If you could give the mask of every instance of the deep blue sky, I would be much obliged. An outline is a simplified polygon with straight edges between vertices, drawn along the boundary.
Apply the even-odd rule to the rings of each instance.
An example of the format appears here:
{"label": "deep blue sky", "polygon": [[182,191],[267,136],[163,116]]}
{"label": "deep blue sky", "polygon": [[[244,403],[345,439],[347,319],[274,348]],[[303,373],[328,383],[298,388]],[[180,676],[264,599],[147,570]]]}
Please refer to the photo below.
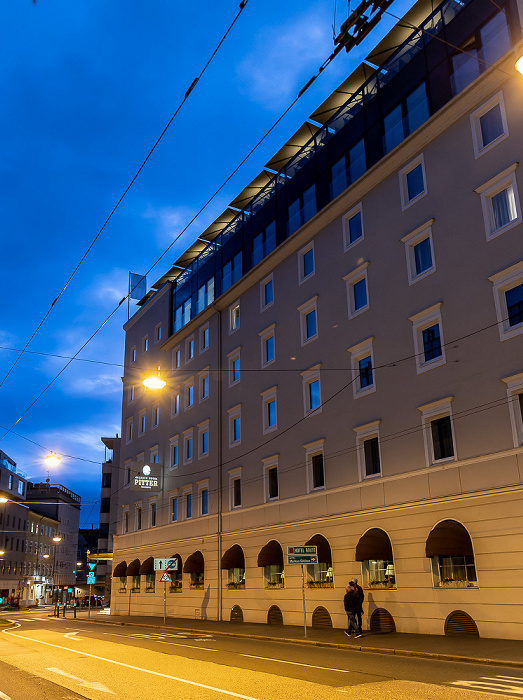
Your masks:
{"label": "deep blue sky", "polygon": [[[179,3],[170,1],[92,0],[82,3],[59,0],[15,0],[0,7],[2,66],[0,73],[2,154],[0,166],[2,308],[0,315],[0,382],[18,354],[5,348],[21,349],[45,314],[237,12],[238,1]],[[128,270],[143,274],[293,99],[331,52],[334,0],[250,0],[232,32],[60,300],[29,347],[32,351],[72,356],[127,293]],[[81,527],[97,521],[101,462],[105,451],[99,437],[120,433],[121,367],[75,361],[16,426],[15,432],[49,449],[95,462],[64,458],[50,479],[62,484],[82,495]],[[356,52],[340,54],[186,235],[177,243],[147,280],[152,284],[208,224],[214,220],[313,111],[354,68],[396,21],[388,16]],[[0,427],[10,427],[67,361],[26,353],[0,389]],[[124,339],[122,325],[128,317],[126,303],[80,355],[85,358],[122,364]],[[0,444],[32,481],[46,478],[45,450],[11,433]],[[390,10],[401,16],[413,2],[397,0]],[[338,3],[336,30],[347,17],[347,3]]]}

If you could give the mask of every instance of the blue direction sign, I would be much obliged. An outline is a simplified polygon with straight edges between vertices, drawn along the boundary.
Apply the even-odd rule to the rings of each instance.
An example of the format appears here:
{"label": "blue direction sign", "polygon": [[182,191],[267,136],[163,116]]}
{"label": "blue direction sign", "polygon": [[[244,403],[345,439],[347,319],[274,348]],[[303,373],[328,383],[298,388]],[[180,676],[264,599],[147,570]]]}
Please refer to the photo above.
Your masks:
{"label": "blue direction sign", "polygon": [[317,550],[316,546],[292,546],[287,548],[287,556],[288,564],[314,564],[318,563]]}
{"label": "blue direction sign", "polygon": [[154,558],[154,570],[167,571],[178,571],[178,559],[162,558]]}
{"label": "blue direction sign", "polygon": [[89,572],[87,578],[87,585],[94,585],[95,583],[95,576],[94,572]]}

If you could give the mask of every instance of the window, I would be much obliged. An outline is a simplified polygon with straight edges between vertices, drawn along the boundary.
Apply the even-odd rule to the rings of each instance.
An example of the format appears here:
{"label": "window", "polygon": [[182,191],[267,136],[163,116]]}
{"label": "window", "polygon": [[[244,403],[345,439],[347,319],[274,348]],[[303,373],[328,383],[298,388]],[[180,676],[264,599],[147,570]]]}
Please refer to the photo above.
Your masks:
{"label": "window", "polygon": [[364,238],[363,220],[362,213],[362,206],[361,203],[353,208],[343,217],[342,222],[344,245],[344,249],[347,250]]}
{"label": "window", "polygon": [[170,465],[170,469],[177,469],[179,462],[179,439],[178,435],[170,438],[169,445]]}
{"label": "window", "polygon": [[192,377],[185,382],[185,410],[186,410],[192,407],[194,403],[194,377]]}
{"label": "window", "polygon": [[215,292],[214,275],[202,285],[198,288],[197,300],[196,313],[198,314],[201,312],[214,301],[215,297]]}
{"label": "window", "polygon": [[523,333],[523,261],[522,261],[488,278],[493,284],[494,299],[500,337],[501,342]]}
{"label": "window", "polygon": [[174,392],[171,396],[171,418],[175,416],[179,413],[180,409],[180,395],[178,392]]}
{"label": "window", "polygon": [[160,409],[159,404],[155,404],[152,408],[152,429],[153,429],[159,426],[160,413]]}
{"label": "window", "polygon": [[142,353],[144,353],[148,351],[148,336],[145,336],[142,340]]}
{"label": "window", "polygon": [[223,265],[222,272],[222,294],[240,279],[242,275],[242,253],[240,251],[230,260]]}
{"label": "window", "polygon": [[418,201],[427,194],[426,179],[425,174],[424,159],[423,154],[412,161],[399,172],[402,211]]}
{"label": "window", "polygon": [[508,137],[508,128],[502,92],[498,92],[476,110],[470,116],[475,157],[477,158],[493,148],[499,143]]}
{"label": "window", "polygon": [[268,278],[264,279],[260,284],[260,310],[262,311],[273,304],[274,300],[274,292],[273,275],[271,274]]}
{"label": "window", "polygon": [[227,355],[228,359],[229,371],[229,386],[232,386],[240,382],[240,348],[238,348]]}
{"label": "window", "polygon": [[351,354],[351,365],[353,380],[352,386],[354,398],[358,398],[373,392],[376,390],[374,372],[373,345],[374,338],[372,337],[348,349]]}
{"label": "window", "polygon": [[105,497],[100,499],[100,513],[109,513],[110,511],[110,498]]}
{"label": "window", "polygon": [[154,527],[156,526],[157,506],[156,502],[151,502],[149,505],[150,523],[150,527]]}
{"label": "window", "polygon": [[173,350],[173,369],[176,369],[180,368],[181,362],[181,352],[179,347]]}
{"label": "window", "polygon": [[111,486],[112,479],[112,475],[110,472],[106,472],[102,474],[102,488],[110,488]]}
{"label": "window", "polygon": [[177,496],[173,496],[170,500],[170,512],[171,522],[176,522],[178,519],[178,498]]}
{"label": "window", "polygon": [[142,529],[142,506],[140,505],[135,505],[135,529],[138,531]]}
{"label": "window", "polygon": [[475,189],[476,193],[480,194],[487,240],[491,240],[511,229],[522,221],[519,198],[515,173],[518,163],[515,163],[479,187]]}
{"label": "window", "polygon": [[200,354],[209,348],[209,326],[208,324],[200,329]]}
{"label": "window", "polygon": [[278,469],[278,455],[272,456],[262,460],[264,472],[264,483],[265,499],[266,501],[277,500],[279,496]]}
{"label": "window", "polygon": [[316,339],[318,336],[317,305],[318,296],[316,295],[311,299],[297,309],[300,315],[301,344],[302,346]]}
{"label": "window", "polygon": [[24,483],[23,481],[19,479],[18,482],[18,494],[23,496],[24,494]]}
{"label": "window", "polygon": [[422,421],[428,466],[444,462],[456,460],[456,452],[454,438],[454,432],[451,409],[452,397],[447,397],[438,401],[418,407],[422,415]]}
{"label": "window", "polygon": [[383,139],[384,153],[388,153],[412,133],[429,118],[429,111],[427,93],[425,83],[423,82],[405,98],[390,112],[385,116],[383,121],[384,127],[384,135]]}
{"label": "window", "polygon": [[266,229],[257,234],[253,238],[253,249],[251,257],[252,267],[256,266],[259,262],[269,254],[276,246],[276,225],[273,220],[266,228]]}
{"label": "window", "polygon": [[242,503],[241,478],[241,474],[242,468],[238,467],[229,471],[230,499],[230,508],[233,509],[241,507]]}
{"label": "window", "polygon": [[351,184],[357,180],[366,170],[366,157],[364,139],[361,139],[340,159],[331,166],[331,174],[330,191],[331,199],[335,198]]}
{"label": "window", "polygon": [[186,362],[190,361],[194,356],[194,336],[192,336],[185,340],[186,360]]}
{"label": "window", "polygon": [[381,463],[379,439],[379,429],[380,421],[378,420],[353,428],[356,434],[357,450],[360,479],[362,480],[378,476],[381,476]]}
{"label": "window", "polygon": [[136,347],[132,347],[130,351],[130,362],[133,363],[136,361]]}
{"label": "window", "polygon": [[124,463],[124,481],[125,485],[129,485],[131,481],[131,475],[132,477],[131,468],[131,463],[132,462],[128,461]]}
{"label": "window", "polygon": [[304,414],[305,416],[321,412],[320,370],[321,365],[319,364],[301,373],[303,387],[304,409]]}
{"label": "window", "polygon": [[134,385],[130,385],[128,389],[128,404],[132,403],[134,401],[135,395],[135,387]]}
{"label": "window", "polygon": [[514,447],[518,447],[523,444],[523,372],[503,378],[502,381],[506,384],[510,416],[514,443]]}
{"label": "window", "polygon": [[129,532],[129,510],[127,509],[123,511],[122,531],[124,535],[125,534]]}
{"label": "window", "polygon": [[191,298],[188,299],[175,309],[174,320],[174,330],[175,332],[179,330],[191,320],[191,310],[192,302]]}
{"label": "window", "polygon": [[307,479],[308,491],[320,490],[325,488],[324,455],[323,449],[324,447],[324,439],[304,445],[306,457]]}
{"label": "window", "polygon": [[198,483],[199,499],[199,516],[207,515],[209,511],[208,506],[209,492],[208,481],[207,479]]}
{"label": "window", "polygon": [[144,409],[139,412],[138,417],[138,423],[139,435],[143,435],[145,433],[146,429],[146,410]]}
{"label": "window", "polygon": [[316,214],[316,201],[315,186],[314,184],[306,190],[302,192],[298,198],[289,204],[288,209],[287,234],[290,235],[300,228],[302,225]]}
{"label": "window", "polygon": [[229,308],[229,328],[230,332],[233,332],[239,328],[240,324],[240,304],[241,303],[237,302]]}
{"label": "window", "polygon": [[298,252],[298,268],[299,282],[300,284],[314,275],[315,268],[314,255],[314,242],[311,242],[307,247]]}
{"label": "window", "polygon": [[126,422],[126,442],[128,443],[132,441],[133,437],[133,419],[128,419]]}
{"label": "window", "polygon": [[369,303],[367,283],[367,271],[369,263],[365,262],[343,278],[346,283],[348,310],[348,318],[351,319],[369,309]]}
{"label": "window", "polygon": [[184,443],[184,464],[188,464],[188,463],[192,462],[193,456],[193,429],[191,428],[183,432]]}
{"label": "window", "polygon": [[207,457],[209,453],[209,422],[208,420],[198,425],[198,457],[200,458]]}
{"label": "window", "polygon": [[434,253],[432,235],[432,225],[435,219],[431,219],[401,239],[405,246],[409,284],[410,285],[419,281],[432,273],[436,270]]}
{"label": "window", "polygon": [[208,367],[198,373],[199,379],[199,400],[200,402],[207,399],[209,396],[209,369]]}
{"label": "window", "polygon": [[442,303],[440,302],[419,313],[409,318],[413,325],[413,332],[417,373],[419,374],[439,366],[446,363],[445,349],[442,330],[441,311]]}
{"label": "window", "polygon": [[275,386],[261,393],[262,401],[262,425],[264,434],[271,432],[277,429],[277,408],[276,399],[277,387]]}
{"label": "window", "polygon": [[229,418],[229,446],[231,447],[239,445],[241,441],[241,404],[228,410]]}
{"label": "window", "polygon": [[184,488],[184,492],[185,514],[185,519],[192,519],[192,485]]}
{"label": "window", "polygon": [[259,334],[261,342],[261,366],[264,367],[274,362],[275,360],[275,324],[273,324]]}
{"label": "window", "polygon": [[162,328],[161,324],[158,324],[155,328],[154,338],[154,342],[157,343],[162,340]]}

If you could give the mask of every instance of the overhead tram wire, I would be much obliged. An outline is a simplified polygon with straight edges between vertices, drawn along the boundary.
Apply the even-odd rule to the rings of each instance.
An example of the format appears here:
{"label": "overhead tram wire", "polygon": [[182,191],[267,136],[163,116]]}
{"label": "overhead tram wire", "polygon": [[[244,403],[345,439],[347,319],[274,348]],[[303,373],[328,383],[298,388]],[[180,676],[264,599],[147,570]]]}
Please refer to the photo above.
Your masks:
{"label": "overhead tram wire", "polygon": [[249,0],[242,0],[239,6],[239,10],[231,23],[197,77],[193,81],[187,90],[182,100],[136,172],[101,227],[80,259],[71,273],[58,295],[53,301],[50,306],[16,359],[0,382],[0,388],[9,376],[50,314],[56,303],[64,293],[80,267],[93,247],[138,177],[165,134],[187,100],[193,90],[204,74],[238,19]]}

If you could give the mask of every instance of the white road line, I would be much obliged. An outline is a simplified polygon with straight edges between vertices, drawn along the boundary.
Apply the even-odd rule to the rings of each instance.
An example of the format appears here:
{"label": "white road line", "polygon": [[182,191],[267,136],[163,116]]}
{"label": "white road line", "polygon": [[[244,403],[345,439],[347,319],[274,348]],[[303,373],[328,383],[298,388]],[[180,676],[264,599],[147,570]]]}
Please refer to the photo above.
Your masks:
{"label": "white road line", "polygon": [[98,682],[91,682],[74,676],[62,670],[57,668],[50,667],[45,670],[55,673],[73,680],[77,682],[81,687],[85,687],[91,689],[112,694],[117,694],[102,684]]}
{"label": "white road line", "polygon": [[21,622],[19,621],[31,622],[35,619],[34,618],[30,619],[20,618],[16,618],[16,621]]}
{"label": "white road line", "polygon": [[134,670],[140,671],[147,674],[169,679],[192,686],[209,690],[242,700],[259,700],[259,699],[212,686],[154,671],[142,668],[114,660],[87,653],[83,651],[72,649],[40,640],[31,638],[25,636],[19,635],[4,629],[2,632],[11,636],[41,644],[51,647],[61,649],[68,652],[95,659]]}
{"label": "white road line", "polygon": [[240,655],[245,657],[258,659],[270,661],[278,663],[288,664],[324,670],[333,671],[344,673],[352,673],[352,671],[344,669],[339,669],[330,667],[326,667],[309,664],[302,663],[285,660],[271,658],[246,654],[241,653]]}
{"label": "white road line", "polygon": [[160,640],[154,640],[160,643],[168,644],[172,645],[177,646],[187,647],[204,651],[209,652],[216,652],[219,650],[196,646],[188,644],[173,642],[164,641]]}
{"label": "white road line", "polygon": [[7,695],[0,691],[0,700],[11,700],[11,698]]}
{"label": "white road line", "polygon": [[65,637],[72,640],[79,641],[84,641],[82,640],[83,639],[73,636],[78,634],[78,631],[75,631],[71,632],[64,634],[64,638]]}
{"label": "white road line", "polygon": [[483,690],[489,690],[492,692],[502,692],[507,693],[509,692],[513,694],[523,696],[523,687],[510,685],[504,682],[491,682],[468,680],[470,681],[457,681],[449,683],[452,685],[474,689]]}

